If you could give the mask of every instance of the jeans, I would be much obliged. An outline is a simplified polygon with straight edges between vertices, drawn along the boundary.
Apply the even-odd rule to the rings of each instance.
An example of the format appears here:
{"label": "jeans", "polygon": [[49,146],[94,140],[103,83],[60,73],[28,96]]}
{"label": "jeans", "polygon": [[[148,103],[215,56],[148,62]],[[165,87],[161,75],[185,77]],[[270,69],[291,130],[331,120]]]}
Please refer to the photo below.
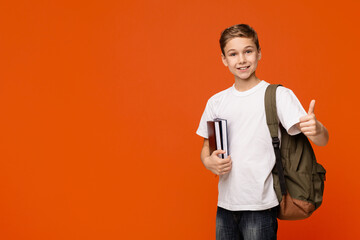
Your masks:
{"label": "jeans", "polygon": [[277,230],[278,226],[277,217],[278,206],[267,210],[257,211],[231,211],[224,209],[220,207],[217,208],[216,223],[216,240],[277,240]]}

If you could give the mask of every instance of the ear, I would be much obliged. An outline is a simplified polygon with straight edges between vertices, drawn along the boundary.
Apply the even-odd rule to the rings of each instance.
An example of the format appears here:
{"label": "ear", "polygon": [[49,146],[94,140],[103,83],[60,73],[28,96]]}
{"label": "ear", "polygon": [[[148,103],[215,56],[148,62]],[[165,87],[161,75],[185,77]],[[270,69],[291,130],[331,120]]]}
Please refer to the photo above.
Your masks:
{"label": "ear", "polygon": [[222,53],[221,55],[222,61],[225,66],[228,67],[228,62],[227,64],[226,58]]}
{"label": "ear", "polygon": [[258,60],[260,60],[262,56],[261,51],[259,48],[258,53]]}

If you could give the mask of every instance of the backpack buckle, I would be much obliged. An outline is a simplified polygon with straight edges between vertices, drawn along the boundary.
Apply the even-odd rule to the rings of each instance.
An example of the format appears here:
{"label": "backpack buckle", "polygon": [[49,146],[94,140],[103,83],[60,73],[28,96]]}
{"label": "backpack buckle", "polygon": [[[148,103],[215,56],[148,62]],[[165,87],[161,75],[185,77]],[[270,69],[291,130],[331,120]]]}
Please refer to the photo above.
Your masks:
{"label": "backpack buckle", "polygon": [[273,137],[272,140],[273,147],[279,149],[280,145],[280,141],[278,137]]}

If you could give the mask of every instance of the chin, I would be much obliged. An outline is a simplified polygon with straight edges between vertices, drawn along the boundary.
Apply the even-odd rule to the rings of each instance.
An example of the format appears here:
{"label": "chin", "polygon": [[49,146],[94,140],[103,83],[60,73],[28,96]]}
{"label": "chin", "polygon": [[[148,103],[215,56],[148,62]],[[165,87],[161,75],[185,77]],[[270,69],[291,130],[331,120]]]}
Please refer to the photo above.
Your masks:
{"label": "chin", "polygon": [[249,76],[238,76],[238,79],[245,81],[250,80],[251,79],[251,75]]}

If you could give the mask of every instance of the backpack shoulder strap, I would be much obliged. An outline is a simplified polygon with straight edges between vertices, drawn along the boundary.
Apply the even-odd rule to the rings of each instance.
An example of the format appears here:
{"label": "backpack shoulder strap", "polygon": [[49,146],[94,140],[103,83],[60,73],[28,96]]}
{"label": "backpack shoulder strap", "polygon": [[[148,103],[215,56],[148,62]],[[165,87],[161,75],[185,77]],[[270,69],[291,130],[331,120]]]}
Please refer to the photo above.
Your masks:
{"label": "backpack shoulder strap", "polygon": [[276,84],[272,84],[267,87],[265,94],[265,108],[267,124],[269,129],[272,140],[272,144],[274,149],[276,160],[275,168],[276,168],[278,173],[281,191],[282,195],[286,195],[287,191],[285,181],[283,166],[281,158],[280,141],[278,135],[279,126],[279,122],[277,114],[276,101],[276,91],[277,87],[282,85]]}
{"label": "backpack shoulder strap", "polygon": [[278,121],[276,102],[276,90],[278,86],[282,86],[279,84],[272,84],[267,87],[265,94],[265,108],[267,124],[272,138],[277,137],[278,137],[279,119]]}

